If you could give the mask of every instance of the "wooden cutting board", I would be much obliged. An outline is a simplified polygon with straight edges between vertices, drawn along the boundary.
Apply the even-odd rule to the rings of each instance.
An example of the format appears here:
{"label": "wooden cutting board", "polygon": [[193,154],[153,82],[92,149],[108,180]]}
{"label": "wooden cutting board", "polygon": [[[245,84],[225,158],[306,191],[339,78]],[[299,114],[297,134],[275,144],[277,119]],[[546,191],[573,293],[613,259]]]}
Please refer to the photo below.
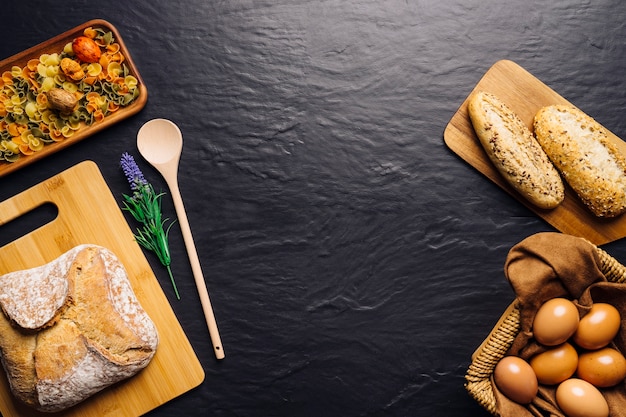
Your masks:
{"label": "wooden cutting board", "polygon": [[[597,245],[603,244],[626,237],[626,214],[613,219],[600,219],[593,215],[582,203],[570,188],[566,187],[565,199],[561,205],[552,210],[543,210],[533,206],[505,182],[486,155],[475,134],[468,115],[466,98],[447,126],[444,132],[444,141],[452,151],[559,231],[568,234],[585,238]],[[472,91],[483,90],[494,94],[507,104],[531,130],[534,116],[541,107],[554,104],[572,104],[558,94],[517,64],[506,59],[494,64],[485,74]],[[626,155],[626,143],[611,132],[611,138],[622,152]]]}
{"label": "wooden cutting board", "polygon": [[[68,417],[135,417],[145,413],[201,384],[205,375],[202,367],[141,249],[134,239],[132,232],[119,207],[95,163],[87,160],[17,195],[0,203],[0,227],[44,204],[51,203],[57,206],[58,216],[52,221],[0,248],[0,275],[17,270],[35,267],[50,261],[77,245],[88,243],[100,245],[113,251],[125,266],[138,299],[156,325],[159,333],[159,346],[153,359],[145,369],[130,379],[108,388],[65,412],[53,415]],[[3,417],[22,417],[49,416],[50,414],[35,412],[12,398],[4,372],[0,372],[0,410]]]}

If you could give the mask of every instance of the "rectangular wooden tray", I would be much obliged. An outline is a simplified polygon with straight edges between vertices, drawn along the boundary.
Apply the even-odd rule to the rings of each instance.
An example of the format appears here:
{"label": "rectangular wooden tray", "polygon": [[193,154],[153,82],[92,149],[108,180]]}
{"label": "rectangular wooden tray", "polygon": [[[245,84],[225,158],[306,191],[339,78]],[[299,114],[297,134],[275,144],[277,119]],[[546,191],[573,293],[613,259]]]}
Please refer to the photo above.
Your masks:
{"label": "rectangular wooden tray", "polygon": [[[602,219],[595,216],[587,209],[570,188],[566,186],[565,199],[561,205],[552,210],[542,210],[530,204],[505,182],[486,155],[477,138],[468,115],[466,98],[444,130],[444,141],[452,151],[559,231],[568,234],[585,238],[597,245],[603,244],[626,237],[626,214],[613,219]],[[511,108],[531,130],[534,116],[541,107],[554,104],[572,104],[517,64],[507,59],[495,63],[480,80],[472,91],[482,90],[495,94]],[[611,132],[611,139],[625,155],[626,153],[626,143]]]}
{"label": "rectangular wooden tray", "polygon": [[[133,288],[139,301],[156,324],[159,335],[159,346],[153,359],[147,367],[138,374],[104,390],[76,406],[53,416],[74,417],[134,417],[142,415],[201,384],[205,376],[203,369],[171,307],[119,207],[95,163],[87,160],[11,198],[0,203],[0,226],[18,218],[44,204],[52,203],[58,208],[58,214],[55,219],[44,225],[0,248],[0,275],[13,271],[31,268],[47,263],[73,247],[85,243],[97,244],[109,249],[118,256],[127,271]],[[0,411],[3,417],[43,417],[51,414],[34,412],[12,397],[4,372],[0,369]]]}
{"label": "rectangular wooden tray", "polygon": [[29,60],[38,58],[44,53],[60,53],[66,44],[82,34],[87,27],[101,28],[112,33],[126,59],[125,64],[129,68],[130,74],[136,77],[138,81],[139,95],[130,105],[106,116],[101,122],[97,122],[90,125],[84,125],[72,136],[62,141],[49,144],[39,151],[27,156],[21,155],[17,161],[12,163],[0,160],[0,177],[4,176],[51,154],[57,152],[137,113],[146,105],[148,93],[146,87],[118,30],[110,23],[101,19],[93,19],[35,46],[0,61],[0,74],[10,70],[14,66],[25,67]]}

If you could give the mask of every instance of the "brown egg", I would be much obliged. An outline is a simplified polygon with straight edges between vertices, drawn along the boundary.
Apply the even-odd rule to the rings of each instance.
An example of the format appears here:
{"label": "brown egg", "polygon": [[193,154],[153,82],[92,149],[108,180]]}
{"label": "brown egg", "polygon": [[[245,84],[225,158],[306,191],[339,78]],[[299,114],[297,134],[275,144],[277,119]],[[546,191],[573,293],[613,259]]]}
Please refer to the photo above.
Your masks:
{"label": "brown egg", "polygon": [[609,412],[608,404],[600,391],[589,383],[581,379],[575,378],[570,378],[559,385],[556,391],[556,400],[558,405],[565,414],[569,417],[609,417]]}
{"label": "brown egg", "polygon": [[538,310],[533,321],[532,328],[535,339],[540,343],[547,346],[554,346],[559,345],[565,342],[573,335],[577,328],[579,323],[579,316],[577,308],[571,301],[564,298],[554,298],[545,302]]}
{"label": "brown egg", "polygon": [[580,355],[577,371],[578,376],[597,387],[610,387],[616,385],[621,382],[626,378],[626,360],[620,352],[610,347],[607,347],[599,350],[587,352]]}
{"label": "brown egg", "polygon": [[621,322],[619,311],[612,305],[605,303],[594,303],[588,313],[581,318],[578,328],[573,337],[574,342],[579,346],[585,349],[593,350],[602,348],[609,344],[617,334],[620,328]]}
{"label": "brown egg", "polygon": [[522,404],[529,404],[537,394],[538,388],[538,382],[533,370],[529,364],[521,358],[514,356],[506,356],[499,361],[494,370],[494,380],[497,387],[504,395],[513,401]]}
{"label": "brown egg", "polygon": [[558,384],[572,376],[577,369],[578,361],[578,354],[575,348],[570,343],[565,343],[533,356],[530,360],[530,364],[536,375],[539,383],[547,385],[554,385]]}

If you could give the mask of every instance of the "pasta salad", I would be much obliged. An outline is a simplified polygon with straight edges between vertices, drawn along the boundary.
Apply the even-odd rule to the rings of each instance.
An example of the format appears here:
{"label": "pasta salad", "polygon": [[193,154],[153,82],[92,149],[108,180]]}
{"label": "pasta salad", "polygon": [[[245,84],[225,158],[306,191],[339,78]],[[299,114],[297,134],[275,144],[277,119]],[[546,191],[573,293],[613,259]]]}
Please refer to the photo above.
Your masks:
{"label": "pasta salad", "polygon": [[[83,127],[102,122],[104,118],[133,103],[139,96],[138,80],[131,72],[125,62],[126,58],[110,30],[89,27],[83,30],[84,40],[89,44],[93,42],[99,49],[96,62],[87,62],[78,58],[84,56],[83,51],[77,50],[76,42],[68,42],[62,51],[42,54],[37,58],[29,60],[24,67],[14,66],[0,75],[0,163],[13,163],[22,156],[31,155],[41,150],[48,144],[62,141],[71,137]],[[74,98],[70,107],[56,106],[51,102],[52,90],[60,90]]]}

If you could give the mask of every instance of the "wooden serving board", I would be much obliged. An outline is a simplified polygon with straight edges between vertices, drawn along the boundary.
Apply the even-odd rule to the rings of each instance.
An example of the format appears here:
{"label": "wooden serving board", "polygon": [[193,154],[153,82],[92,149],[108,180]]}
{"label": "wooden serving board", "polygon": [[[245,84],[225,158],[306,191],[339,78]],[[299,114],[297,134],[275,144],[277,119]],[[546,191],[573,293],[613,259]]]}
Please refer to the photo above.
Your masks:
{"label": "wooden serving board", "polygon": [[10,71],[13,66],[25,67],[29,60],[38,59],[43,54],[60,53],[66,44],[82,34],[87,27],[97,28],[112,32],[114,38],[125,58],[124,64],[128,67],[130,75],[138,79],[139,96],[129,105],[105,116],[101,122],[96,122],[90,125],[83,124],[72,136],[62,141],[48,144],[41,150],[28,156],[22,155],[16,162],[10,163],[0,160],[0,177],[4,176],[51,154],[57,152],[137,113],[144,107],[147,101],[148,91],[118,30],[110,22],[100,19],[93,19],[17,54],[0,61],[0,75],[6,71]]}
{"label": "wooden serving board", "polygon": [[[89,399],[64,412],[52,415],[67,417],[135,417],[145,413],[201,384],[205,376],[204,371],[170,305],[122,213],[95,163],[85,161],[11,198],[0,203],[0,227],[44,204],[51,203],[57,206],[58,214],[54,220],[0,248],[0,275],[13,271],[35,267],[51,261],[75,246],[88,243],[100,245],[109,249],[115,253],[127,270],[133,288],[139,301],[156,324],[159,334],[159,346],[153,359],[147,367],[138,374],[98,393]],[[33,411],[14,399],[10,392],[4,372],[0,371],[0,410],[3,417],[37,417],[51,415]]]}
{"label": "wooden serving board", "polygon": [[[612,219],[602,219],[595,216],[583,205],[571,188],[566,186],[565,198],[562,204],[553,210],[544,210],[531,205],[504,180],[488,158],[477,138],[468,115],[467,104],[471,92],[446,127],[443,140],[452,151],[559,231],[568,234],[585,238],[599,246],[626,236],[626,214]],[[508,105],[532,131],[533,118],[541,107],[554,104],[572,104],[558,94],[517,64],[506,59],[494,64],[485,74],[472,91],[483,90],[494,94]],[[622,152],[626,155],[626,143],[611,132],[611,138]]]}

